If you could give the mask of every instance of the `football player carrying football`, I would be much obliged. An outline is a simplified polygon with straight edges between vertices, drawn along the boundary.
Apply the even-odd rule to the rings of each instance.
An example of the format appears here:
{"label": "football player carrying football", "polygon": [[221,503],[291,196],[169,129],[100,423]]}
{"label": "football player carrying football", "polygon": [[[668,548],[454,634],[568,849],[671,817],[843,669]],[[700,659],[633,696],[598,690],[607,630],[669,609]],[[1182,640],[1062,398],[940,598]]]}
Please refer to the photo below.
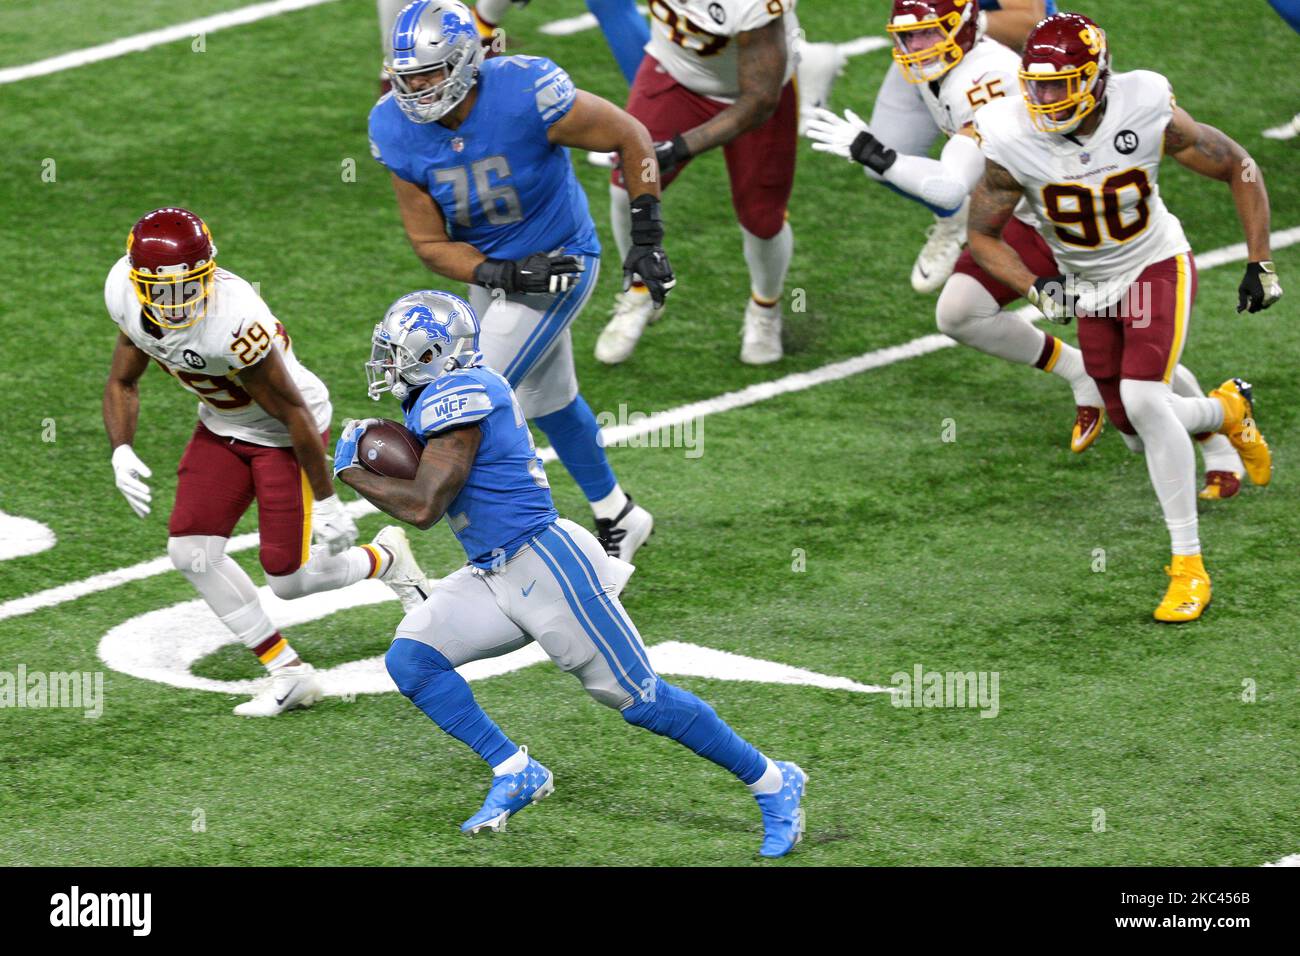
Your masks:
{"label": "football player carrying football", "polygon": [[[843,119],[826,110],[817,110],[806,131],[814,150],[832,153],[862,164],[870,176],[898,191],[940,209],[962,209],[984,169],[984,159],[974,138],[973,116],[982,106],[1016,91],[1019,56],[984,32],[984,17],[969,0],[894,0],[887,30],[897,40],[894,55],[898,73],[917,85],[930,122],[950,138],[938,160],[903,153],[886,146],[856,114],[846,109]],[[1050,372],[1071,385],[1076,409],[1070,447],[1080,453],[1092,444],[1101,428],[1103,403],[1077,349],[1016,315],[1000,313],[1000,304],[972,277],[959,274],[949,280],[936,306],[938,329],[962,343],[990,355]],[[1028,228],[1034,228],[1033,215],[1023,208],[1017,211]]]}
{"label": "football player carrying football", "polygon": [[[1037,22],[1055,11],[1055,0],[957,0],[933,5],[941,18],[941,29],[947,40],[939,52],[917,45],[913,30],[891,31],[897,44],[893,62],[878,92],[869,127],[884,146],[904,155],[927,156],[941,132],[948,132],[936,117],[930,85],[946,66],[958,62],[957,50],[969,41],[967,24],[978,22],[988,37],[1011,49],[1020,50],[1027,35]],[[916,259],[911,275],[912,287],[919,293],[937,292],[948,278],[965,243],[968,204],[945,197],[938,202],[904,191],[905,195],[926,205],[934,215],[934,223],[927,231],[927,240]],[[976,107],[993,95],[986,90],[977,93],[970,106]],[[896,10],[892,21],[903,26],[909,13]],[[917,10],[910,15],[926,16]]]}
{"label": "football player carrying football", "polygon": [[168,552],[175,567],[192,583],[215,614],[266,667],[272,678],[258,695],[233,710],[240,716],[271,716],[314,703],[322,694],[319,680],[269,620],[250,577],[225,551],[231,531],[254,499],[258,505],[260,560],[271,589],[279,598],[294,598],[373,577],[383,578],[406,603],[419,603],[428,587],[399,525],[385,528],[370,545],[352,547],[358,530],[335,494],[323,448],[332,410],[325,385],[294,357],[288,333],[249,283],[216,265],[216,250],[205,222],[188,210],[164,207],[141,217],[129,234],[126,253],[109,271],[104,290],[106,307],[119,332],[102,404],[117,485],[138,517],[150,514],[152,495],[145,481],[152,473],[132,449],[139,413],[138,382],[152,359],[199,399],[199,421],[180,461],[176,497],[169,524]]}
{"label": "football player carrying football", "polygon": [[[793,236],[785,215],[793,184],[797,146],[798,103],[792,80],[797,59],[793,51],[798,32],[793,0],[653,0],[649,6],[652,19],[651,40],[632,86],[626,110],[646,125],[655,140],[660,175],[665,189],[696,155],[718,147],[723,148],[752,291],[745,311],[740,360],[751,365],[777,362],[782,356],[780,299],[793,250]],[[613,316],[596,343],[596,358],[611,365],[629,358],[646,327],[662,315],[662,299],[635,282],[618,297]],[[643,188],[641,167],[624,155],[622,168],[613,170],[611,186],[611,229],[623,254],[636,242],[636,209],[628,197]]]}
{"label": "football player carrying football", "polygon": [[[1269,201],[1260,173],[1244,149],[1218,130],[1195,121],[1175,103],[1167,78],[1147,70],[1111,74],[1107,37],[1092,20],[1077,14],[1058,14],[1041,22],[1027,39],[1019,76],[1023,96],[998,99],[976,113],[975,126],[988,163],[972,198],[968,241],[975,260],[999,284],[1030,299],[1049,319],[1066,323],[1077,317],[1085,366],[1102,393],[1109,417],[1134,450],[1143,450],[1171,538],[1170,584],[1154,615],[1159,621],[1180,622],[1198,618],[1211,599],[1210,579],[1204,567],[1198,535],[1193,446],[1189,435],[1216,431],[1229,436],[1254,484],[1267,485],[1271,474],[1270,450],[1253,422],[1253,389],[1239,378],[1230,379],[1205,398],[1176,393],[1170,385],[1187,337],[1197,281],[1196,268],[1179,220],[1165,208],[1158,186],[1158,166],[1166,152],[1191,170],[1228,184],[1245,233],[1249,261],[1240,287],[1238,311],[1266,309],[1283,294],[1269,252]],[[1026,200],[1042,224],[1041,236],[1018,224],[1013,213]]]}
{"label": "football player carrying football", "polygon": [[[566,72],[548,59],[528,56],[484,57],[470,11],[456,0],[416,0],[399,13],[386,66],[394,88],[370,112],[372,154],[389,169],[407,234],[419,258],[434,272],[470,284],[469,298],[483,319],[483,352],[517,392],[526,416],[540,427],[591,504],[602,543],[610,553],[629,561],[653,529],[653,517],[620,489],[601,443],[595,415],[579,393],[569,328],[595,289],[601,251],[584,193],[574,173],[566,146],[621,152],[624,162],[637,170],[654,167],[654,146],[641,123],[606,101],[574,87]],[[644,278],[659,302],[676,283],[663,247],[657,176],[636,176],[632,206],[634,241],[623,257],[625,284],[634,273]]]}
{"label": "football player carrying football", "polygon": [[793,763],[775,763],[734,732],[703,700],[661,679],[652,669],[644,643],[617,595],[633,569],[610,554],[583,527],[558,516],[520,404],[506,379],[482,362],[479,324],[470,304],[447,292],[419,291],[398,298],[375,329],[367,372],[373,399],[388,391],[401,401],[405,426],[425,444],[414,479],[384,478],[359,465],[356,448],[369,423],[348,422],[335,450],[335,475],[393,517],[427,530],[445,516],[470,563],[435,584],[427,600],[402,618],[385,661],[396,686],[441,729],[473,749],[492,769],[492,785],[481,808],[460,826],[465,833],[503,829],[510,816],[553,792],[554,775],[492,722],[456,669],[467,662],[499,656],[536,641],[561,670],[572,673],[595,700],[620,712],[626,722],[674,739],[736,775],[757,798],[764,825],[763,856],[783,856],[801,839],[804,823],[802,801],[807,775]]}

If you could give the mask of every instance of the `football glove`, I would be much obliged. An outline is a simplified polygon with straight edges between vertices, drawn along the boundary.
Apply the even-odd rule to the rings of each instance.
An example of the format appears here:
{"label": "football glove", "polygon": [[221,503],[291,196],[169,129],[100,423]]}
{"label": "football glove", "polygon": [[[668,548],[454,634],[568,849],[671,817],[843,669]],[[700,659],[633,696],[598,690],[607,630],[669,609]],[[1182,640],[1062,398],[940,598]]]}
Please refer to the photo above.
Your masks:
{"label": "football glove", "polygon": [[842,118],[823,108],[816,108],[808,122],[805,135],[813,141],[812,147],[815,151],[828,152],[859,163],[881,175],[894,164],[897,157],[896,152],[884,146],[871,132],[867,124],[852,110],[846,109]]}
{"label": "football glove", "polygon": [[624,262],[624,275],[623,290],[627,291],[633,281],[638,278],[648,287],[654,306],[663,306],[667,292],[675,286],[676,280],[662,244],[664,232],[661,217],[660,200],[651,194],[641,194],[630,205],[632,221],[631,231],[633,243]]}
{"label": "football glove", "polygon": [[670,140],[661,141],[654,144],[655,154],[661,177],[665,177],[691,157],[691,154],[681,135],[677,134]]}
{"label": "football glove", "polygon": [[151,469],[138,458],[129,444],[122,444],[113,450],[111,460],[117,487],[138,517],[143,518],[150,513],[151,491],[142,479],[152,477]]}
{"label": "football glove", "polygon": [[337,495],[333,495],[328,498],[314,500],[312,507],[312,534],[314,543],[327,547],[330,554],[338,554],[347,549],[354,543],[358,535],[358,530],[353,519],[346,511]]}
{"label": "football glove", "polygon": [[347,419],[343,424],[343,429],[336,445],[333,463],[333,474],[336,478],[344,469],[360,466],[357,460],[358,448],[358,443],[368,426],[378,420],[373,418],[362,420]]}
{"label": "football glove", "polygon": [[584,264],[575,256],[543,253],[536,253],[523,259],[515,261],[488,258],[475,267],[473,275],[475,283],[489,288],[500,289],[508,293],[557,293],[566,292],[577,284],[579,275],[584,271]]}
{"label": "football glove", "polygon": [[1078,305],[1078,298],[1073,277],[1065,274],[1037,278],[1026,294],[1028,301],[1039,309],[1047,319],[1060,324],[1068,324],[1075,318]]}
{"label": "football glove", "polygon": [[1273,261],[1250,262],[1246,268],[1246,273],[1239,287],[1239,301],[1237,312],[1249,311],[1255,313],[1267,308],[1280,299],[1283,293]]}

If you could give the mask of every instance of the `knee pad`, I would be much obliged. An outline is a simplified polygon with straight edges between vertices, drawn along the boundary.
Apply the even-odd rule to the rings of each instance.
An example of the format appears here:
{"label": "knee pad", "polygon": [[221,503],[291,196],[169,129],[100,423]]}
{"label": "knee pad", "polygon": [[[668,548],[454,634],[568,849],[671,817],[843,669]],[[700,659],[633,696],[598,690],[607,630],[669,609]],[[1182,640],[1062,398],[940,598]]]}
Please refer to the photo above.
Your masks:
{"label": "knee pad", "polygon": [[1127,379],[1122,379],[1119,389],[1123,406],[1129,420],[1140,434],[1144,427],[1160,427],[1162,421],[1173,415],[1170,403],[1171,391],[1163,382]]}
{"label": "knee pad", "polygon": [[955,273],[945,284],[936,305],[936,325],[941,332],[961,342],[963,329],[973,319],[990,318],[998,314],[1000,308],[991,294],[974,277],[961,273]]}
{"label": "knee pad", "polygon": [[225,548],[228,538],[208,535],[185,535],[168,537],[168,554],[174,567],[187,576],[206,573],[212,566],[226,560]]}
{"label": "knee pad", "polygon": [[289,600],[304,596],[309,593],[304,584],[304,570],[300,568],[290,574],[276,575],[267,572],[266,577],[267,583],[273,594],[282,599]]}
{"label": "knee pad", "polygon": [[385,656],[386,669],[399,690],[405,697],[412,698],[434,677],[453,670],[449,661],[435,649],[419,641],[399,637],[394,640]]}

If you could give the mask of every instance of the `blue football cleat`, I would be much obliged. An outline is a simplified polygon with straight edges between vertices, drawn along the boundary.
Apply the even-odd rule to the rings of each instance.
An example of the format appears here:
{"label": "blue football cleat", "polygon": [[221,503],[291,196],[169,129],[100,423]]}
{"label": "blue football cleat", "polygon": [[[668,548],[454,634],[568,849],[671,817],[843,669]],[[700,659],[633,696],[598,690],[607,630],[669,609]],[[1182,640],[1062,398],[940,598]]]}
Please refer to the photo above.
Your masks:
{"label": "blue football cleat", "polygon": [[783,785],[779,791],[771,794],[755,795],[761,811],[766,835],[760,849],[761,855],[767,857],[781,857],[790,852],[802,839],[805,827],[805,812],[801,805],[808,778],[807,773],[794,763],[777,761],[776,765],[782,773]]}
{"label": "blue football cleat", "polygon": [[[461,825],[461,831],[473,835],[485,829],[500,832],[505,830],[508,818],[533,803],[538,802],[554,792],[554,779],[551,771],[529,756],[527,766],[522,772],[495,776],[488,794],[480,810]],[[527,747],[522,747],[523,752],[527,755]]]}

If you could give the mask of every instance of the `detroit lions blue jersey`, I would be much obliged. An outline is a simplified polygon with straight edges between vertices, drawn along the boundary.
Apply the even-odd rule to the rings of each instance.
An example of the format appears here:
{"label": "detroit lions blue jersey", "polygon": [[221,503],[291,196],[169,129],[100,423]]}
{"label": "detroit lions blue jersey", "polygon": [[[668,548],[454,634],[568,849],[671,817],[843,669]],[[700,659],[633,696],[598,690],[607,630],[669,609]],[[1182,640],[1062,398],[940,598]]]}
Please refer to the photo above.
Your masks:
{"label": "detroit lions blue jersey", "polygon": [[494,258],[518,259],[534,253],[560,251],[598,256],[600,247],[584,193],[573,170],[567,149],[547,141],[548,128],[571,110],[577,92],[567,73],[547,58],[528,56],[505,56],[484,61],[476,83],[477,99],[465,121],[455,131],[435,122],[421,125],[408,119],[390,95],[381,99],[371,111],[369,124],[372,155],[396,175],[427,190],[442,211],[450,236]]}
{"label": "detroit lions blue jersey", "polygon": [[518,401],[504,377],[482,365],[448,372],[412,395],[402,404],[406,428],[425,440],[447,429],[477,423],[482,431],[481,443],[466,482],[447,510],[446,518],[471,563],[482,568],[510,557],[529,539],[558,519],[545,474]]}

